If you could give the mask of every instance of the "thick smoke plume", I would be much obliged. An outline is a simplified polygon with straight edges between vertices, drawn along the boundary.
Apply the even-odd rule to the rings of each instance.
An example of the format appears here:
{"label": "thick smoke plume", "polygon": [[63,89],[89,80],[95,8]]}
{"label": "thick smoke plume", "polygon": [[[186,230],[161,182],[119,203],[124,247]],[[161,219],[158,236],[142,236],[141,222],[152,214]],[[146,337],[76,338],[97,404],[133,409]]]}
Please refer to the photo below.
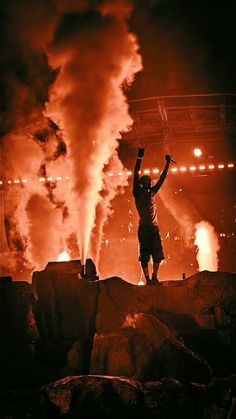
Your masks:
{"label": "thick smoke plume", "polygon": [[[6,233],[1,241],[1,251],[4,258],[0,264],[5,269],[11,265],[12,269],[18,271],[24,267],[42,269],[49,259],[54,259],[73,242],[73,255],[78,257],[78,239],[81,259],[85,259],[91,245],[91,253],[98,262],[104,222],[112,212],[111,201],[126,182],[126,176],[108,177],[108,170],[123,170],[116,151],[121,132],[128,129],[132,122],[123,90],[131,83],[136,72],[141,69],[141,61],[135,36],[129,32],[126,21],[131,10],[129,3],[124,1],[76,1],[10,0],[2,4],[3,25],[1,29],[4,41],[1,65],[3,85],[1,101],[2,134],[1,151],[1,177],[5,186],[1,198],[1,219]],[[27,183],[13,184],[13,179],[27,179]],[[10,178],[12,185],[6,184]]]}
{"label": "thick smoke plume", "polygon": [[[49,50],[49,61],[52,68],[59,68],[59,73],[51,91],[50,100],[47,106],[47,113],[63,130],[64,136],[68,149],[71,166],[73,185],[70,206],[74,208],[76,212],[75,225],[80,248],[82,262],[84,265],[89,249],[89,244],[92,231],[96,224],[96,210],[99,218],[98,222],[101,227],[97,227],[100,231],[109,210],[109,204],[120,181],[114,186],[105,181],[106,168],[116,151],[121,132],[128,129],[132,122],[128,112],[127,102],[122,87],[132,81],[135,73],[141,69],[140,57],[137,52],[138,46],[134,35],[128,32],[125,20],[127,8],[120,3],[120,7],[103,7],[98,10],[64,16],[56,30],[54,38]],[[108,198],[106,207],[101,203],[102,197],[101,193],[103,187]]]}
{"label": "thick smoke plume", "polygon": [[186,246],[190,247],[197,246],[197,253],[196,257],[200,271],[204,270],[217,271],[218,267],[218,259],[219,243],[218,238],[213,226],[208,222],[201,220],[202,216],[197,209],[185,195],[181,194],[180,202],[174,194],[175,188],[173,181],[171,186],[171,183],[169,178],[159,193],[159,194],[165,206],[173,217],[175,218],[177,224],[180,228],[180,232],[185,242]]}
{"label": "thick smoke plume", "polygon": [[205,270],[213,271],[217,271],[218,267],[218,260],[219,242],[218,237],[215,231],[213,226],[207,222],[203,221],[196,224],[195,229],[195,240],[194,242],[198,249],[197,254],[197,259],[200,271]]}

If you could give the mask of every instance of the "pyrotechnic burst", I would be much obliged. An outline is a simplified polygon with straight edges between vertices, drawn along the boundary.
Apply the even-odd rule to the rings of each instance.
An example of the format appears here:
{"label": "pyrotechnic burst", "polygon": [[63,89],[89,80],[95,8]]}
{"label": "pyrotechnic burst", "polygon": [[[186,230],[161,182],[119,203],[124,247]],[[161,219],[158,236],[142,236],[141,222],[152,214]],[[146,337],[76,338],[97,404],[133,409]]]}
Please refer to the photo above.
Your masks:
{"label": "pyrotechnic burst", "polygon": [[[43,175],[47,180],[57,176],[70,177],[70,184],[48,181],[43,184],[34,182],[26,185],[20,190],[13,189],[4,193],[4,212],[14,233],[8,236],[4,243],[4,251],[8,253],[11,237],[17,236],[13,243],[22,243],[21,250],[33,268],[43,268],[48,259],[55,259],[62,249],[66,249],[69,238],[73,235],[77,237],[81,258],[84,264],[92,241],[91,252],[98,258],[104,224],[111,211],[111,202],[120,187],[126,183],[126,176],[107,179],[106,174],[108,167],[123,169],[116,150],[123,131],[127,130],[132,124],[124,91],[126,86],[132,82],[136,72],[141,70],[141,60],[135,35],[129,32],[127,19],[131,11],[129,2],[122,1],[106,2],[68,2],[20,1],[10,0],[3,7],[7,22],[3,29],[6,41],[6,66],[10,71],[4,73],[4,84],[7,94],[11,94],[6,106],[2,154],[5,162],[3,175],[8,178],[28,176],[31,180]],[[13,201],[18,203],[14,206],[10,205]]]}

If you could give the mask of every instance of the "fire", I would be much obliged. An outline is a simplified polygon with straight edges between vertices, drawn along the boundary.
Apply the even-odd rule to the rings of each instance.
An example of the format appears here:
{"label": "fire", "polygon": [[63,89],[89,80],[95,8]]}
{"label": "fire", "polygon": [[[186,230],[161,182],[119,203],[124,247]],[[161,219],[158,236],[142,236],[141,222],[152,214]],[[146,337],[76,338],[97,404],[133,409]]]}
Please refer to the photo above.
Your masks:
{"label": "fire", "polygon": [[57,262],[68,261],[70,260],[70,257],[68,253],[66,252],[68,251],[64,251],[60,253],[57,259]]}
{"label": "fire", "polygon": [[219,249],[219,245],[218,238],[216,234],[212,225],[204,221],[203,221],[195,225],[196,230],[195,233],[195,239],[194,243],[198,249],[197,255],[197,259],[200,271],[205,270],[213,271],[217,271],[218,267],[218,257],[217,253]]}
{"label": "fire", "polygon": [[144,281],[140,280],[137,285],[140,286],[141,286],[145,285]]}

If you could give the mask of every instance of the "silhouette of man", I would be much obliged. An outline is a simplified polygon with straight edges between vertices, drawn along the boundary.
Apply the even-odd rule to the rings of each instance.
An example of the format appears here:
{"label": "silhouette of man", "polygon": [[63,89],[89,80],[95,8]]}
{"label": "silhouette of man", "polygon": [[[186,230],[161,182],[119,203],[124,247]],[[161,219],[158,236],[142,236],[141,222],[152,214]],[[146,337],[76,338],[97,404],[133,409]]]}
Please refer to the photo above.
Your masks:
{"label": "silhouette of man", "polygon": [[[166,164],[157,182],[152,187],[152,181],[150,177],[146,175],[139,177],[139,173],[142,159],[143,158],[145,149],[142,147],[138,147],[137,158],[134,171],[133,184],[133,195],[135,199],[135,203],[139,216],[138,238],[139,242],[139,259],[147,284],[158,285],[157,275],[160,263],[164,258],[157,220],[157,212],[156,208],[155,195],[161,187],[167,175],[171,159],[171,156],[167,155],[165,156]],[[151,255],[153,263],[153,269],[152,278],[149,277],[149,268],[148,266]]]}

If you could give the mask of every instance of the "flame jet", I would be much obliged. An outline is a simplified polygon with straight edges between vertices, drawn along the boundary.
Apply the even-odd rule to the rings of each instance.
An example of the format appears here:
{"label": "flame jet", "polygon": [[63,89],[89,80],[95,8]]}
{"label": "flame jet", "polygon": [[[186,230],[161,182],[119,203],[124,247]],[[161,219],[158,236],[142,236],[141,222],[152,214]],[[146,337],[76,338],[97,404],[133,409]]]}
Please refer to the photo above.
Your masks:
{"label": "flame jet", "polygon": [[[136,37],[128,31],[126,19],[130,10],[124,2],[116,2],[106,7],[103,3],[99,10],[64,15],[55,31],[54,38],[48,50],[49,63],[53,69],[59,69],[57,78],[51,89],[50,99],[47,105],[47,115],[55,121],[63,131],[71,165],[73,186],[71,192],[71,201],[69,205],[73,210],[75,227],[80,248],[82,264],[84,264],[88,253],[91,233],[96,222],[96,208],[101,200],[100,192],[105,184],[104,179],[104,169],[113,155],[116,151],[121,132],[129,129],[132,121],[128,113],[128,105],[123,91],[125,86],[129,85],[133,80],[135,73],[140,71],[142,67]],[[120,178],[116,185],[122,184]]]}
{"label": "flame jet", "polygon": [[198,249],[197,254],[197,259],[200,271],[205,270],[214,271],[218,271],[218,260],[219,242],[218,237],[215,231],[213,226],[207,222],[203,221],[195,225],[196,230],[195,233],[195,240],[194,242]]}

